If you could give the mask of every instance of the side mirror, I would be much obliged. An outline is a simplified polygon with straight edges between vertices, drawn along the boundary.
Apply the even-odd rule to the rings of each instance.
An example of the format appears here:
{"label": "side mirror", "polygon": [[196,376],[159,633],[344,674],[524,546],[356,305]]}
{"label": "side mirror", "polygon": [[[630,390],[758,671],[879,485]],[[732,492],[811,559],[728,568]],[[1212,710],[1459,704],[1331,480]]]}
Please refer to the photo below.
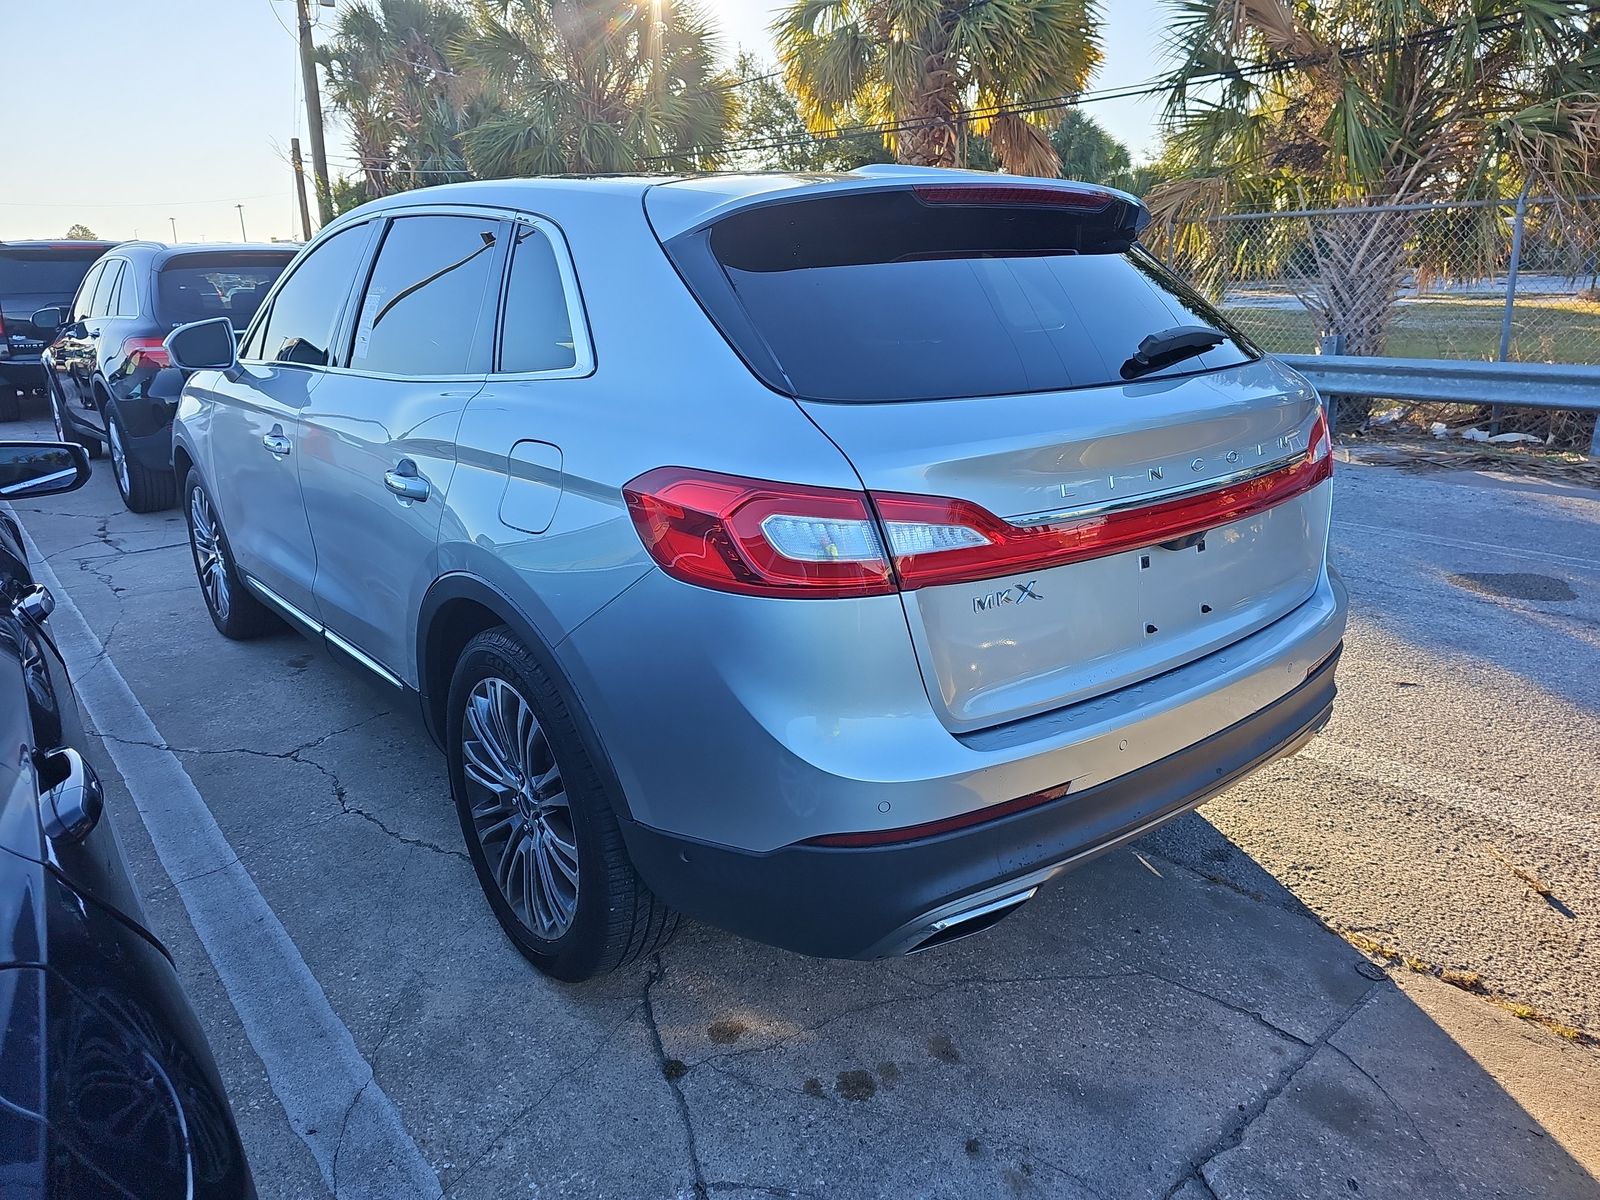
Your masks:
{"label": "side mirror", "polygon": [[53,333],[66,324],[66,313],[58,306],[52,306],[37,310],[32,314],[31,323],[42,333]]}
{"label": "side mirror", "polygon": [[16,500],[70,492],[82,487],[90,477],[91,470],[87,450],[77,444],[48,442],[0,441],[0,499]]}
{"label": "side mirror", "polygon": [[211,370],[232,371],[237,365],[235,334],[230,319],[224,317],[188,324],[180,327],[167,336],[164,343],[170,362],[175,366],[186,371]]}

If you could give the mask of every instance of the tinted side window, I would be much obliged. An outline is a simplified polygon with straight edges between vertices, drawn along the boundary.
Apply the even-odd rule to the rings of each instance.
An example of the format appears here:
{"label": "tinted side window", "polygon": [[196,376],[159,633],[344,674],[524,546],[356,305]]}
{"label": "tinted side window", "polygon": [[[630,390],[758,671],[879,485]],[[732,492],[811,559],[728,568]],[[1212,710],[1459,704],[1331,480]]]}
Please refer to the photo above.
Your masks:
{"label": "tinted side window", "polygon": [[577,357],[567,295],[554,250],[547,236],[537,228],[519,228],[514,240],[501,341],[499,371],[510,373],[553,371],[574,367]]}
{"label": "tinted side window", "polygon": [[488,371],[489,282],[497,266],[502,223],[497,220],[462,216],[419,216],[394,219],[380,249],[362,304],[349,365],[355,370],[416,377],[471,374]]}
{"label": "tinted side window", "polygon": [[247,356],[264,360],[318,366],[328,365],[335,325],[366,245],[370,230],[364,223],[338,232],[310,252],[295,269],[275,297],[267,319],[247,348]]}
{"label": "tinted side window", "polygon": [[71,322],[83,321],[90,313],[91,302],[105,269],[104,263],[93,267],[83,280],[73,304],[71,315]]}
{"label": "tinted side window", "polygon": [[112,311],[112,297],[123,270],[124,265],[121,260],[114,260],[107,263],[96,287],[89,311],[89,316],[106,316]]}
{"label": "tinted side window", "polygon": [[120,317],[132,317],[138,314],[137,282],[135,269],[130,265],[122,271],[112,303],[111,311],[113,315]]}

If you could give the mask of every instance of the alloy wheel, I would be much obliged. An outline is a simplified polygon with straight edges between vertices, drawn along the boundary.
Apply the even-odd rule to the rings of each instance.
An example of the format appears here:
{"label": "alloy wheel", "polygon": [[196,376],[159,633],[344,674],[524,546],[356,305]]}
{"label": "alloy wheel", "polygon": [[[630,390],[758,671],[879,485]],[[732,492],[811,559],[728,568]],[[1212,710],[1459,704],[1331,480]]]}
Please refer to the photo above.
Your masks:
{"label": "alloy wheel", "polygon": [[108,419],[107,424],[108,442],[116,480],[121,493],[126,499],[130,488],[128,464],[117,423],[113,420]]}
{"label": "alloy wheel", "polygon": [[507,680],[491,675],[479,681],[467,697],[461,735],[463,767],[469,795],[473,828],[498,890],[519,921],[540,938],[552,942],[570,930],[578,908],[579,860],[571,809],[549,739],[523,695]]}
{"label": "alloy wheel", "polygon": [[[230,599],[225,551],[216,517],[204,490],[198,486],[192,488],[189,510],[192,546],[202,587],[211,609],[223,621],[227,621],[230,609]],[[113,448],[118,444],[113,440]]]}

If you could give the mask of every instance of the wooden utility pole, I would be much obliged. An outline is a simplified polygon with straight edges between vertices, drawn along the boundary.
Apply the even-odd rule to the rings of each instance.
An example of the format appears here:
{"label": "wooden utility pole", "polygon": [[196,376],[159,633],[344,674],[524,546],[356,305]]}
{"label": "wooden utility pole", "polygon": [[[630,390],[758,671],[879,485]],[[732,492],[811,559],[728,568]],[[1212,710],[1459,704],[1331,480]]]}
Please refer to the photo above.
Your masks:
{"label": "wooden utility pole", "polygon": [[331,194],[326,155],[323,120],[311,27],[309,0],[296,0],[300,57],[307,114],[314,176],[321,224],[326,225],[333,217]]}
{"label": "wooden utility pole", "polygon": [[311,220],[306,190],[304,167],[299,138],[291,138],[291,158],[295,179],[302,230],[302,240],[310,241],[312,234]]}

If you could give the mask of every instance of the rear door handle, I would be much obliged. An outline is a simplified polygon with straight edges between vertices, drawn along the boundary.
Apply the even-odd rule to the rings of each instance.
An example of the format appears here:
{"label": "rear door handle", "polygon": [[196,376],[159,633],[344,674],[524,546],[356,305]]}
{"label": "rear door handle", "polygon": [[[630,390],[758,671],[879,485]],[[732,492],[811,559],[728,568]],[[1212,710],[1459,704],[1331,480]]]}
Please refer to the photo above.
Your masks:
{"label": "rear door handle", "polygon": [[275,432],[263,436],[262,441],[263,447],[276,456],[281,457],[288,455],[291,449],[290,440],[280,432]]}
{"label": "rear door handle", "polygon": [[385,473],[384,480],[386,488],[402,500],[422,502],[427,500],[431,493],[431,488],[427,480],[421,477],[414,462],[409,459],[402,459],[395,467]]}

